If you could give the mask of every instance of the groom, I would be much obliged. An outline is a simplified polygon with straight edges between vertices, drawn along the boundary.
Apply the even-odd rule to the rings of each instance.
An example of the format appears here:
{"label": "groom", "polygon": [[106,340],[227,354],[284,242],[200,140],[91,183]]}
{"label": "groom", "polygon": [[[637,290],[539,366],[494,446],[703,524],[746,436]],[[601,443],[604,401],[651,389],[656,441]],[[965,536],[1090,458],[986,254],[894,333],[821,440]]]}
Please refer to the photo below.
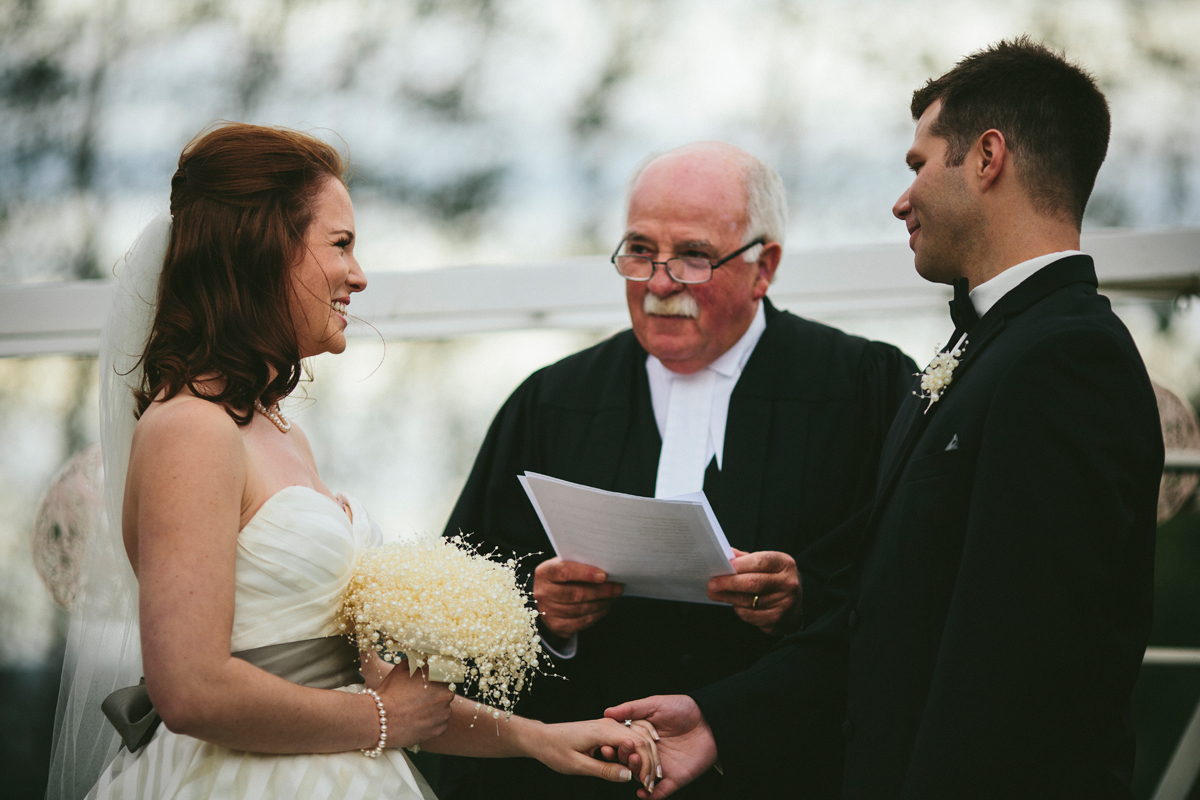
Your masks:
{"label": "groom", "polygon": [[[954,333],[941,361],[942,390],[928,377],[900,410],[885,443],[875,501],[866,524],[843,532],[859,539],[856,558],[822,617],[744,672],[687,696],[655,696],[609,709],[613,718],[649,718],[659,728],[665,774],[653,797],[663,797],[720,761],[726,780],[752,797],[837,796],[845,798],[1129,798],[1134,749],[1129,700],[1150,630],[1156,500],[1164,453],[1154,395],[1133,341],[1097,289],[1092,259],[1078,251],[1081,218],[1108,143],[1108,105],[1089,74],[1024,37],[974,54],[914,94],[911,109],[918,126],[906,159],[915,176],[893,210],[907,224],[917,271],[928,280],[955,285]],[[824,732],[845,738],[845,761],[839,777],[789,769],[803,740]]]}

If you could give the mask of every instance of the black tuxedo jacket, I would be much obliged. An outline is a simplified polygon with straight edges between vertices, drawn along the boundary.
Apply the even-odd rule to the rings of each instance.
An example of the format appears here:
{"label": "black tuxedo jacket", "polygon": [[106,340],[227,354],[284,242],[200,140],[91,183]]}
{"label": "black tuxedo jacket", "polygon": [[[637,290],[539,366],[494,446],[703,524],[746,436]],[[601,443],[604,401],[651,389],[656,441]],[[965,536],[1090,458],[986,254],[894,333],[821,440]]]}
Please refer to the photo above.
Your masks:
{"label": "black tuxedo jacket", "polygon": [[[775,309],[765,300],[766,326],[731,396],[721,471],[710,464],[704,489],[732,546],[746,550],[780,550],[798,558],[805,590],[804,608],[819,608],[826,579],[853,556],[844,543],[832,543],[805,561],[802,554],[873,497],[882,442],[911,381],[916,366],[894,347],[857,338]],[[612,491],[653,497],[661,441],[654,418],[645,366],[647,355],[630,330],[531,375],[498,412],[446,528],[447,535],[463,530],[490,550],[533,556],[522,564],[526,575],[554,552],[517,476],[527,470]],[[579,635],[578,654],[553,666],[567,680],[539,677],[517,707],[517,713],[549,721],[595,718],[612,705],[653,694],[687,692],[749,667],[777,641],[738,619],[731,608],[621,597],[603,620]],[[443,797],[555,797],[631,796],[630,787],[563,777],[527,760],[483,761],[471,765],[447,759]]]}
{"label": "black tuxedo jacket", "polygon": [[842,797],[866,800],[901,798],[1128,798],[1134,747],[1129,701],[1151,626],[1156,499],[1163,462],[1163,443],[1153,391],[1134,343],[1097,288],[1091,258],[1073,255],[1045,267],[1002,298],[971,330],[951,385],[936,405],[911,395],[898,413],[885,445],[875,501],[869,513],[839,533],[860,540],[854,564],[835,579],[826,614],[748,672],[694,694],[714,730],[727,776],[770,796],[837,797],[835,776],[788,770],[787,752],[840,729],[846,743]]}

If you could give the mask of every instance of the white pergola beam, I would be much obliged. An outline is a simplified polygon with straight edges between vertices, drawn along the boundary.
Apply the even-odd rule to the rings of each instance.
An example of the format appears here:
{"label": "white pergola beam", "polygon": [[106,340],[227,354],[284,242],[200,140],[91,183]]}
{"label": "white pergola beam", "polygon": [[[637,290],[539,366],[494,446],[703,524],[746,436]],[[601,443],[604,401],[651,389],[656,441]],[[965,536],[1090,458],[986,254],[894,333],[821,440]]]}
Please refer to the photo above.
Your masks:
{"label": "white pergola beam", "polygon": [[[371,272],[369,291],[355,297],[351,309],[388,339],[440,338],[473,333],[530,328],[607,329],[628,324],[622,282],[606,258],[598,256],[535,264],[451,268],[413,272]],[[904,243],[788,251],[769,294],[776,304],[817,320],[853,314],[903,313],[940,307],[951,295],[948,287],[923,281],[914,271],[912,254]],[[0,286],[0,357],[60,353],[96,353],[100,327],[108,302],[109,280]],[[1082,249],[1095,257],[1100,283],[1106,290],[1164,297],[1182,293],[1200,293],[1200,228],[1148,231],[1110,229],[1084,233]],[[364,325],[352,325],[350,335],[375,336],[375,331]]]}

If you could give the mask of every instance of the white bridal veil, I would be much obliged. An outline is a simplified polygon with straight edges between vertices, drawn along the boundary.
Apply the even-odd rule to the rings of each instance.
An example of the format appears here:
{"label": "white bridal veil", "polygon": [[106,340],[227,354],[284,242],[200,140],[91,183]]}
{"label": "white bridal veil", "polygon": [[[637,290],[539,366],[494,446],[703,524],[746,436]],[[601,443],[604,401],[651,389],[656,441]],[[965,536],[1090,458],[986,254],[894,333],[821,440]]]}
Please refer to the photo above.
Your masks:
{"label": "white bridal veil", "polygon": [[104,492],[108,521],[107,529],[101,525],[85,554],[70,622],[54,730],[54,743],[47,795],[48,800],[76,800],[86,794],[121,747],[120,737],[101,712],[100,702],[114,690],[138,683],[142,672],[138,619],[137,583],[123,547],[121,522],[125,480],[135,424],[133,390],[140,385],[142,370],[138,364],[153,322],[158,284],[169,241],[171,218],[164,212],[148,224],[124,258],[101,334],[99,364],[101,441],[104,469]]}

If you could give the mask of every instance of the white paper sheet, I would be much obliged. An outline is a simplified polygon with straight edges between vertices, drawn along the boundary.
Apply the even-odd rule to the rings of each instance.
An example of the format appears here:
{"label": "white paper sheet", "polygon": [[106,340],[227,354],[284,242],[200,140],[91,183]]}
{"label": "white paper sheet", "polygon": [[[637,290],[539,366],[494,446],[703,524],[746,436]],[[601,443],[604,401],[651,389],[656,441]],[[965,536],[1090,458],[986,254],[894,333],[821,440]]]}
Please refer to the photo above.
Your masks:
{"label": "white paper sheet", "polygon": [[734,555],[703,491],[668,499],[647,498],[601,490],[528,472],[518,477],[526,491],[559,558],[598,567],[606,572],[609,580],[624,584],[624,596],[629,596],[714,604],[706,595],[706,584],[712,576],[735,573],[729,562]]}

